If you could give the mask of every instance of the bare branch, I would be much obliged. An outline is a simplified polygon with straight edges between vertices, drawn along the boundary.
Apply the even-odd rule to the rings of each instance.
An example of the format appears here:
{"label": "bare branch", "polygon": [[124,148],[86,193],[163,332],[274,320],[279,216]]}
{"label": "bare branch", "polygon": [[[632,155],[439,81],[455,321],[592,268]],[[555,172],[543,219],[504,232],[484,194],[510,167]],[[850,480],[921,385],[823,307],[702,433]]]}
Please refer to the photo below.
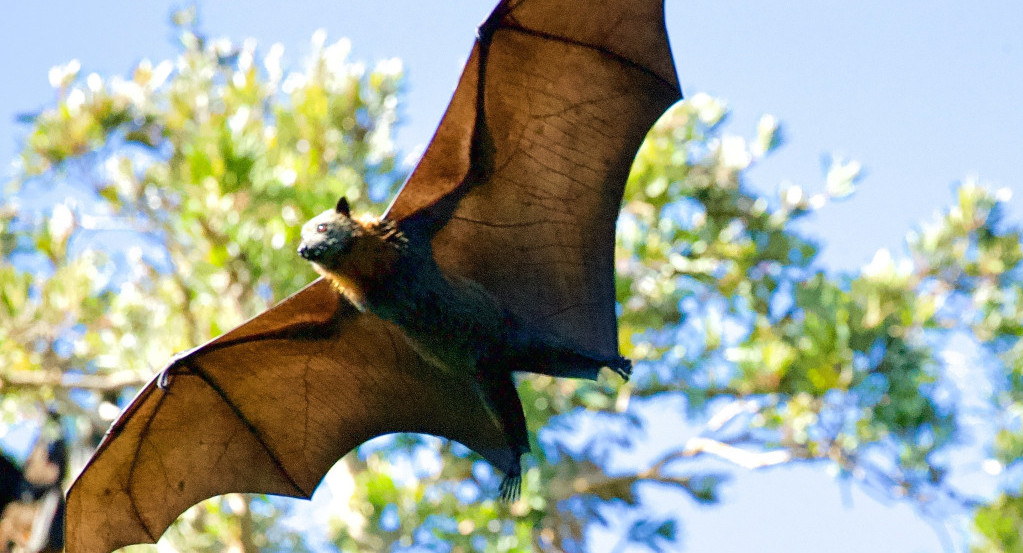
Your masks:
{"label": "bare branch", "polygon": [[707,429],[712,432],[718,431],[738,417],[744,414],[754,414],[760,409],[760,405],[758,401],[749,399],[737,399],[721,409],[710,418],[706,425]]}
{"label": "bare branch", "polygon": [[0,389],[11,388],[35,388],[44,387],[70,389],[81,389],[97,391],[117,391],[130,386],[135,387],[145,385],[151,379],[142,376],[132,371],[124,371],[103,375],[77,375],[58,372],[40,371],[15,371],[0,375]]}
{"label": "bare branch", "polygon": [[793,456],[791,451],[783,449],[761,452],[747,450],[705,437],[695,437],[688,440],[682,453],[683,457],[692,457],[704,453],[714,455],[741,467],[751,470],[783,464],[793,460]]}

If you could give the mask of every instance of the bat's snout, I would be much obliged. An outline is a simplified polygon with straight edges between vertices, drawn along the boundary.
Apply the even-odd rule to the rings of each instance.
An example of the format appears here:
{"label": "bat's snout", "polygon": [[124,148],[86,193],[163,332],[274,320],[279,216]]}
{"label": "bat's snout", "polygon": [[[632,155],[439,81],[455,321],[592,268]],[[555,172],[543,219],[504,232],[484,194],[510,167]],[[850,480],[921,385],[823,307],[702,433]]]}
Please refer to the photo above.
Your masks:
{"label": "bat's snout", "polygon": [[315,261],[322,256],[322,248],[317,248],[311,247],[305,244],[301,244],[297,251],[300,256],[305,259],[309,261]]}

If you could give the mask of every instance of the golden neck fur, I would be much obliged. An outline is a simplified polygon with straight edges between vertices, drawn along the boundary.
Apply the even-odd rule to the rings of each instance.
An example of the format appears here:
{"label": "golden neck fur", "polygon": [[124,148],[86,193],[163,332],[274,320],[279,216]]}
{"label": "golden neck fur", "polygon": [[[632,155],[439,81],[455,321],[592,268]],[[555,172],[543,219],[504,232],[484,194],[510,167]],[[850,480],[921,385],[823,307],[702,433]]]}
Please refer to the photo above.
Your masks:
{"label": "golden neck fur", "polygon": [[402,249],[407,243],[405,238],[392,222],[375,218],[353,219],[356,224],[355,230],[352,234],[352,245],[341,258],[324,263],[316,263],[316,269],[320,274],[331,281],[334,286],[354,304],[360,308],[365,305],[365,296],[373,287],[381,284],[394,270]]}

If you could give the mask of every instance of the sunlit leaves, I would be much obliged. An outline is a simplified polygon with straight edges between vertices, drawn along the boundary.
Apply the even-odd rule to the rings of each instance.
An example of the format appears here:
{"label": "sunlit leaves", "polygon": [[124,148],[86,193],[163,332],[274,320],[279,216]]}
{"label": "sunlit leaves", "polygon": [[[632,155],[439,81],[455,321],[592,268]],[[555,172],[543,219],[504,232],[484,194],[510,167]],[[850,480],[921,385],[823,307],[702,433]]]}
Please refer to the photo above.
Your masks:
{"label": "sunlit leaves", "polygon": [[828,161],[826,167],[826,177],[825,181],[827,193],[833,198],[837,199],[846,197],[854,192],[856,183],[861,179],[862,167],[858,161],[852,160],[846,160],[832,156]]}
{"label": "sunlit leaves", "polygon": [[[345,194],[363,211],[370,207],[370,192],[381,198],[391,193],[403,176],[395,170],[391,140],[401,65],[386,61],[379,72],[349,61],[344,41],[327,46],[321,34],[306,70],[280,77],[280,47],[261,54],[252,41],[238,45],[226,40],[209,40],[191,28],[182,30],[182,50],[177,59],[153,63],[143,60],[123,77],[81,76],[78,61],[50,71],[57,101],[33,118],[22,154],[22,172],[7,187],[12,194],[0,207],[0,382],[4,389],[4,414],[48,406],[72,418],[82,447],[91,448],[120,405],[173,355],[225,331],[312,280],[313,272],[293,253],[301,223]],[[223,550],[239,544],[285,548],[294,535],[275,530],[269,521],[281,518],[276,506],[256,512],[261,502],[228,498],[196,508],[174,532],[185,550]],[[68,198],[54,207],[34,199],[54,189],[67,190]],[[82,390],[68,390],[88,378]]]}
{"label": "sunlit leaves", "polygon": [[1023,496],[1016,494],[1003,494],[992,503],[979,509],[975,519],[976,527],[981,536],[981,540],[970,550],[976,553],[1017,553],[1023,550]]}
{"label": "sunlit leaves", "polygon": [[[1020,234],[999,217],[1007,192],[992,193],[971,181],[959,188],[956,203],[942,218],[910,237],[911,258],[897,258],[884,249],[858,274],[835,278],[812,266],[816,249],[791,229],[793,220],[853,191],[863,172],[859,163],[833,157],[827,167],[823,193],[809,193],[794,183],[783,186],[777,199],[761,197],[745,188],[740,173],[776,140],[777,124],[769,118],[762,121],[752,147],[735,137],[716,138],[714,126],[706,128],[699,114],[714,106],[705,98],[698,98],[667,115],[641,149],[626,196],[626,207],[620,226],[618,298],[623,303],[622,328],[632,355],[651,359],[651,374],[637,383],[639,390],[683,390],[694,404],[719,393],[772,397],[751,420],[746,444],[764,447],[777,442],[793,449],[797,457],[833,459],[844,470],[884,485],[891,494],[935,497],[925,490],[942,485],[947,468],[931,456],[956,438],[955,413],[934,399],[944,369],[933,349],[942,332],[964,328],[1003,358],[1014,390],[1020,390],[1019,301]],[[868,456],[900,471],[896,479],[870,477],[877,469]],[[999,444],[1015,444],[1005,432]],[[680,151],[686,153],[683,165],[677,165]]]}

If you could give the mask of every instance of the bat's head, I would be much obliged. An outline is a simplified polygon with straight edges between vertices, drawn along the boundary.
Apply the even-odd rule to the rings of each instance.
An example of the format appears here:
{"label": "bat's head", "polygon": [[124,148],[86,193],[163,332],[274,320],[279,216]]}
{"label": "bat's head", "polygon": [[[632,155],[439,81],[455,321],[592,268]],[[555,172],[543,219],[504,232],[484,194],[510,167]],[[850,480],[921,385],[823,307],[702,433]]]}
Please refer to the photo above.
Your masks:
{"label": "bat's head", "polygon": [[341,197],[334,209],[327,210],[313,218],[304,224],[301,230],[301,241],[298,252],[303,258],[325,268],[338,265],[351,250],[360,228],[360,224],[351,218],[348,201],[345,197]]}

